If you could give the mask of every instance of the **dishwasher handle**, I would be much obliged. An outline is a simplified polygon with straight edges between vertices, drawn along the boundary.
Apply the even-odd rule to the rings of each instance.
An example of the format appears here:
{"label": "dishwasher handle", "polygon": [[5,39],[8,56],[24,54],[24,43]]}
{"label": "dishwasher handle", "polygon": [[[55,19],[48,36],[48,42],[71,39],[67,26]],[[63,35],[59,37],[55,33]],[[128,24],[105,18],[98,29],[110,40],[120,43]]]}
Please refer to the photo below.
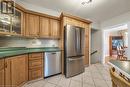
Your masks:
{"label": "dishwasher handle", "polygon": [[55,54],[57,53],[50,53],[54,55]]}

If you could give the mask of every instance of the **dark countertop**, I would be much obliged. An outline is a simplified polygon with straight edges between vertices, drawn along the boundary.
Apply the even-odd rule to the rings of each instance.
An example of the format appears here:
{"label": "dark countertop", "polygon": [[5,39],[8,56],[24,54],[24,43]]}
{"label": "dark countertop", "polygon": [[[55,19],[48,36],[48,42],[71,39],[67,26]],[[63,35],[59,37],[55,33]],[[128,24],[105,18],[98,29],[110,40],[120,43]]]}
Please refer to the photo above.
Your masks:
{"label": "dark countertop", "polygon": [[112,60],[110,60],[109,64],[119,71],[120,72],[129,78],[130,78],[130,60],[126,61]]}
{"label": "dark countertop", "polygon": [[12,56],[20,55],[25,54],[37,52],[48,52],[61,51],[58,47],[41,47],[33,48],[19,47],[11,47],[7,48],[0,48],[0,58],[4,58]]}

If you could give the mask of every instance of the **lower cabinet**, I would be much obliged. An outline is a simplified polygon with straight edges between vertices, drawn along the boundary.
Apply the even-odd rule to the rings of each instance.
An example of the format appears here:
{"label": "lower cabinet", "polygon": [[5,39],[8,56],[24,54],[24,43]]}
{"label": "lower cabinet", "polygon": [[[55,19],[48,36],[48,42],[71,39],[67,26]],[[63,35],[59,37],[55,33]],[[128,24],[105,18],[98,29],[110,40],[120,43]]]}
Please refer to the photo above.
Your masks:
{"label": "lower cabinet", "polygon": [[43,55],[45,54],[41,53],[31,53],[31,54],[15,56],[6,58],[0,59],[0,87],[20,87],[29,80],[30,82],[30,80],[34,80],[39,78],[43,78],[44,73],[43,64],[44,66],[43,61],[44,60]]}
{"label": "lower cabinet", "polygon": [[43,78],[43,72],[44,74],[43,69],[43,64],[44,66],[43,61],[43,53],[32,53],[30,54],[29,55],[29,80],[34,80],[39,78]]}
{"label": "lower cabinet", "polygon": [[28,56],[26,55],[19,55],[21,56],[17,56],[6,58],[5,61],[5,87],[17,87],[25,83],[26,81],[27,83],[28,77]]}
{"label": "lower cabinet", "polygon": [[42,67],[37,67],[39,68],[30,69],[29,72],[29,80],[32,80],[37,79],[43,77],[43,72],[41,68]]}
{"label": "lower cabinet", "polygon": [[0,59],[0,87],[4,87],[4,82],[5,80],[4,75],[5,77],[4,73],[5,75],[4,68],[4,59]]}

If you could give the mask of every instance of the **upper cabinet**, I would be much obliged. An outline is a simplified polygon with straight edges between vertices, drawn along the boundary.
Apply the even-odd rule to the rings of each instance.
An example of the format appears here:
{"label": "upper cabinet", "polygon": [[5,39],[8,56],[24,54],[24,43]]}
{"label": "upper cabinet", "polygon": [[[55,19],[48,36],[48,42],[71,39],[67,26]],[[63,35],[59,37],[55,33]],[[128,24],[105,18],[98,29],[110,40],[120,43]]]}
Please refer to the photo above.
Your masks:
{"label": "upper cabinet", "polygon": [[30,14],[26,14],[25,21],[26,19],[26,25],[25,23],[26,26],[25,33],[26,31],[25,36],[31,36],[38,37],[39,35],[39,25],[40,27],[39,22],[39,16],[37,15]]}
{"label": "upper cabinet", "polygon": [[26,14],[25,20],[26,20],[25,36],[30,36],[44,38],[59,38],[60,34],[59,36],[60,30],[60,21],[55,19],[47,18],[49,17],[44,17],[32,14]]}
{"label": "upper cabinet", "polygon": [[10,33],[11,31],[11,16],[5,14],[1,14],[0,12],[0,33]]}
{"label": "upper cabinet", "polygon": [[44,17],[40,17],[40,37],[49,37],[50,35],[50,25],[49,18]]}
{"label": "upper cabinet", "polygon": [[3,34],[19,35],[22,35],[23,23],[23,12],[17,9],[15,9],[15,11],[14,15],[9,15],[0,13],[0,33]]}
{"label": "upper cabinet", "polygon": [[40,38],[44,38],[59,39],[60,37],[60,21],[58,17],[48,15],[36,12],[30,11],[26,9],[25,9],[19,5],[17,3],[16,6],[15,10],[14,15],[1,14],[0,12],[0,35],[16,35],[31,37],[31,38],[35,37]]}
{"label": "upper cabinet", "polygon": [[22,34],[23,32],[22,33],[23,29],[23,12],[17,9],[16,8],[14,16],[12,18],[12,33],[15,34]]}
{"label": "upper cabinet", "polygon": [[55,38],[59,38],[60,36],[60,21],[52,19],[50,19],[50,28],[51,36]]}

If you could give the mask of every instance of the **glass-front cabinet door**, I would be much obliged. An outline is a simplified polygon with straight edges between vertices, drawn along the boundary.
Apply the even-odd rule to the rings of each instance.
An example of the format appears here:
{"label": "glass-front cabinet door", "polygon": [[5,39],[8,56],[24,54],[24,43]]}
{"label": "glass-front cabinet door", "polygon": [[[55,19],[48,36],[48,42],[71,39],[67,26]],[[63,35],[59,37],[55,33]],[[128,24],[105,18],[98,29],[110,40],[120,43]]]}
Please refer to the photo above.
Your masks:
{"label": "glass-front cabinet door", "polygon": [[6,14],[2,14],[0,11],[0,33],[6,34],[17,35],[22,35],[22,30],[23,24],[22,26],[23,22],[23,12],[17,9],[15,9],[15,11],[13,15]]}
{"label": "glass-front cabinet door", "polygon": [[11,32],[11,16],[6,14],[1,14],[0,12],[0,33],[3,32],[3,33],[7,33]]}
{"label": "glass-front cabinet door", "polygon": [[13,17],[12,18],[12,30],[11,30],[13,34],[22,34],[22,26],[23,28],[22,24],[23,18],[23,14],[20,10],[16,9],[15,8],[15,12]]}

